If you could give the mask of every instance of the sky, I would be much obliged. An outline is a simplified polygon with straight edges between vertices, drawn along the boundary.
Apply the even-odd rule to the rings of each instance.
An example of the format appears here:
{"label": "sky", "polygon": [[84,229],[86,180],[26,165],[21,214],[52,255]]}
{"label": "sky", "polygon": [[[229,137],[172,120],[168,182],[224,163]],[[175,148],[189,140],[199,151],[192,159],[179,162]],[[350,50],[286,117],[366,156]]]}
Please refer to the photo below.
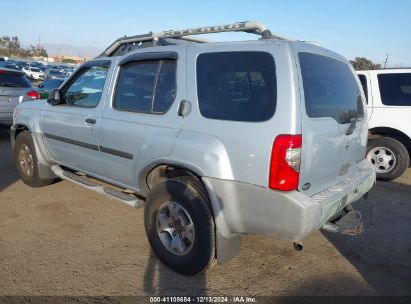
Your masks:
{"label": "sky", "polygon": [[[24,45],[37,44],[40,35],[40,43],[65,44],[77,46],[92,46],[104,49],[116,39],[122,36],[173,29],[180,29],[230,23],[241,21],[261,21],[272,31],[299,40],[314,41],[325,47],[337,52],[349,59],[357,57],[366,57],[377,63],[383,63],[388,53],[387,67],[406,66],[411,67],[411,0],[327,0],[299,0],[269,1],[251,0],[223,1],[205,0],[201,1],[191,0],[153,0],[149,1],[115,0],[0,0],[1,13],[0,24],[0,36],[17,36]],[[253,35],[237,33],[228,33],[210,39],[221,40],[237,40],[254,39]]]}

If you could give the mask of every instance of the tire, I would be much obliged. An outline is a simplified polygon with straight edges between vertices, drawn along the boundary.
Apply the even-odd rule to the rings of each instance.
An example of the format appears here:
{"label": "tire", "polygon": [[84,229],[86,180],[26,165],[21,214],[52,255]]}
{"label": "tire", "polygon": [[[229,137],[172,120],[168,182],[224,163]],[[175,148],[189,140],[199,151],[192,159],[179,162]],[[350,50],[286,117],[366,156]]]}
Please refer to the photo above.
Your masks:
{"label": "tire", "polygon": [[20,177],[24,183],[32,187],[40,187],[48,185],[52,183],[54,179],[43,179],[39,177],[39,168],[38,161],[35,148],[31,134],[27,131],[23,131],[18,135],[15,143],[14,152],[16,166],[19,173]]}
{"label": "tire", "polygon": [[389,181],[397,178],[403,174],[409,166],[410,158],[408,151],[402,143],[395,139],[388,137],[381,137],[369,140],[367,151],[367,158],[374,166],[376,170],[378,180],[385,181]]}
{"label": "tire", "polygon": [[[156,184],[148,196],[144,213],[145,228],[148,239],[153,251],[157,256],[166,266],[179,273],[185,275],[193,275],[200,272],[213,263],[215,254],[215,226],[213,217],[209,207],[209,200],[205,190],[201,183],[191,176],[171,178]],[[173,246],[173,239],[176,239],[177,246]]]}

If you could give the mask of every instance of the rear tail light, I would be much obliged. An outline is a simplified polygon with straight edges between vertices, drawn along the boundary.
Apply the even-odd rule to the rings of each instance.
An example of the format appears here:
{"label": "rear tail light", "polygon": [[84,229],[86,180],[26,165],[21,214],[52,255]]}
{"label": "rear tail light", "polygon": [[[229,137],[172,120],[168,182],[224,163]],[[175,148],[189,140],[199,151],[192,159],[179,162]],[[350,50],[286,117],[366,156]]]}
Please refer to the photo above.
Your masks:
{"label": "rear tail light", "polygon": [[299,175],[301,159],[302,137],[301,135],[280,135],[275,138],[272,149],[271,158],[269,178],[269,187],[274,190],[289,191],[298,189],[299,179]]}
{"label": "rear tail light", "polygon": [[36,99],[40,99],[40,94],[36,91],[32,90],[34,91],[31,91],[27,93],[26,92],[26,96]]}

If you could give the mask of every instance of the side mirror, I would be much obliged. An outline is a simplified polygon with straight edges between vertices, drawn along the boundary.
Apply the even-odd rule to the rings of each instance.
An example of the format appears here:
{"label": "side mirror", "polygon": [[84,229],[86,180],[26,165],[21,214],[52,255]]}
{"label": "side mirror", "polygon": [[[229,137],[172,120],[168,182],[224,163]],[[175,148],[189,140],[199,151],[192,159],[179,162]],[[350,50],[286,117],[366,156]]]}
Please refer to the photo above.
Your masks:
{"label": "side mirror", "polygon": [[47,104],[48,103],[53,106],[60,104],[61,100],[60,95],[60,91],[58,89],[54,89],[56,90],[53,90],[47,100]]}
{"label": "side mirror", "polygon": [[38,88],[43,88],[44,87],[44,83],[43,85],[42,83],[38,85]]}

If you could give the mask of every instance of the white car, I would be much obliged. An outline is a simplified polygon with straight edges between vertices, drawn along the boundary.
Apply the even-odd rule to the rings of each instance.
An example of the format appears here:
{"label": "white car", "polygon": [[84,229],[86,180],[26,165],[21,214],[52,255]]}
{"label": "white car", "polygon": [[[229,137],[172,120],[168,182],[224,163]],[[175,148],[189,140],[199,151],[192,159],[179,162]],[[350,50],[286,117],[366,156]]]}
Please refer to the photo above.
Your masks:
{"label": "white car", "polygon": [[411,113],[411,69],[384,69],[380,70],[357,71],[361,83],[363,87],[367,102],[368,107],[369,129],[369,142],[368,146],[367,159],[374,164],[377,174],[377,178],[381,180],[391,180],[401,176],[409,166],[410,162],[411,138],[411,125],[410,121]]}
{"label": "white car", "polygon": [[27,75],[28,78],[36,80],[43,79],[45,78],[45,75],[43,71],[38,68],[28,66],[30,67],[25,67],[21,70]]}

